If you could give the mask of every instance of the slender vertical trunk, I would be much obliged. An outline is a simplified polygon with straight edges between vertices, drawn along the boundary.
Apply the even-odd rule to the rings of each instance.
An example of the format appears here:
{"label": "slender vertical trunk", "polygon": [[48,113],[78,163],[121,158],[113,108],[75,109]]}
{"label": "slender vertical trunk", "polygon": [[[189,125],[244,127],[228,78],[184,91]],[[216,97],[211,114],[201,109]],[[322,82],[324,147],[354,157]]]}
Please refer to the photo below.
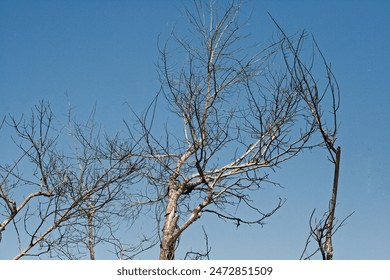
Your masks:
{"label": "slender vertical trunk", "polygon": [[336,204],[337,200],[338,185],[339,173],[340,164],[341,148],[337,147],[336,153],[336,157],[334,175],[334,180],[333,184],[332,197],[330,202],[329,211],[329,215],[327,223],[327,230],[325,244],[326,260],[332,260],[333,258],[333,247],[332,243],[333,225],[335,213]]}
{"label": "slender vertical trunk", "polygon": [[179,191],[174,189],[170,189],[168,193],[168,202],[166,207],[164,221],[164,225],[162,231],[162,238],[160,246],[160,260],[173,260],[175,257],[174,252],[175,254],[175,247],[177,240],[178,236],[177,231],[177,227],[178,215],[176,210],[177,208],[177,203],[179,196]]}
{"label": "slender vertical trunk", "polygon": [[[93,218],[94,212],[92,208],[91,213],[90,211],[87,216],[88,222],[88,247],[90,255],[90,260],[95,260],[94,246],[93,237],[94,239],[93,232]],[[93,206],[91,206],[92,207],[93,209]]]}

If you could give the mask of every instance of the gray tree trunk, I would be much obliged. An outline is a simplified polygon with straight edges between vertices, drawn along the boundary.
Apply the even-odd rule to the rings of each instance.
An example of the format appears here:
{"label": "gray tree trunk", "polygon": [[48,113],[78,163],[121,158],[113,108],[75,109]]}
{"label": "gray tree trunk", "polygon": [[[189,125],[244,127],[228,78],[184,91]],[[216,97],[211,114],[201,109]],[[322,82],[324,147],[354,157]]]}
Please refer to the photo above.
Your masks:
{"label": "gray tree trunk", "polygon": [[326,260],[332,260],[333,258],[333,247],[332,243],[333,225],[335,213],[337,198],[338,187],[339,171],[340,164],[341,148],[337,146],[336,153],[336,157],[334,175],[334,181],[333,186],[332,197],[330,203],[329,215],[327,223],[327,231],[325,244]]}
{"label": "gray tree trunk", "polygon": [[175,257],[174,252],[175,254],[175,247],[177,239],[179,235],[177,231],[178,226],[177,223],[179,217],[177,213],[177,203],[180,193],[180,191],[173,188],[169,188],[168,195],[168,202],[166,208],[164,225],[162,231],[162,238],[160,246],[160,260],[173,260]]}

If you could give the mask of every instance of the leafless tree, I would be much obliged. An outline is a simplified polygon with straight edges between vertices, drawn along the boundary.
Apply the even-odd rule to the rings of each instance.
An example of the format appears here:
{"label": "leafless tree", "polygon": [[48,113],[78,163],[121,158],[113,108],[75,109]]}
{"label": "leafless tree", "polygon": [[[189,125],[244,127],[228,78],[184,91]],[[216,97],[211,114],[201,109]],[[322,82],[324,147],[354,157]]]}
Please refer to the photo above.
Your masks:
{"label": "leafless tree", "polygon": [[[161,61],[159,65],[162,88],[144,115],[139,117],[145,148],[146,169],[144,175],[153,191],[145,196],[145,201],[159,202],[161,214],[158,218],[158,224],[161,228],[160,245],[160,259],[174,259],[179,238],[186,229],[204,214],[211,214],[221,219],[233,221],[237,226],[244,224],[261,224],[284,204],[284,200],[280,198],[273,208],[263,211],[251,195],[267,184],[275,184],[268,175],[277,167],[296,156],[303,150],[323,145],[325,140],[311,137],[318,131],[319,124],[306,99],[309,88],[298,88],[296,80],[305,78],[301,74],[314,79],[309,67],[304,68],[309,72],[298,73],[291,70],[285,59],[290,55],[300,55],[287,45],[284,37],[266,47],[251,43],[240,32],[238,17],[240,5],[232,1],[222,8],[214,6],[211,0],[207,5],[202,1],[194,1],[194,12],[186,11],[191,29],[188,38],[174,34],[160,49]],[[153,126],[159,121],[157,105],[162,97],[179,121],[172,123],[172,131],[166,123],[165,133],[156,133]],[[177,44],[173,55],[168,51],[171,41]],[[241,217],[242,210],[247,214]]]}
{"label": "leafless tree", "polygon": [[94,122],[94,111],[85,124],[77,122],[71,119],[72,115],[69,111],[69,119],[67,127],[67,134],[71,137],[73,145],[68,154],[59,154],[58,162],[61,162],[59,172],[65,165],[70,186],[70,192],[80,192],[79,187],[84,191],[96,188],[101,184],[101,190],[85,198],[79,205],[80,215],[63,225],[60,230],[64,228],[66,232],[63,236],[60,248],[62,255],[75,258],[82,247],[87,249],[90,259],[95,259],[95,247],[99,244],[110,245],[114,247],[118,258],[126,258],[125,251],[130,251],[135,254],[137,250],[129,244],[125,245],[123,241],[116,237],[115,233],[118,229],[125,230],[124,224],[131,225],[133,219],[139,216],[139,208],[133,207],[124,207],[127,197],[131,195],[132,186],[138,179],[137,174],[142,165],[140,158],[135,156],[135,146],[125,141],[121,141],[119,133],[112,138],[102,133],[99,127]]}
{"label": "leafless tree", "polygon": [[[282,48],[285,64],[291,79],[292,86],[299,94],[309,109],[323,143],[323,146],[327,152],[329,161],[334,165],[333,183],[331,195],[327,211],[323,214],[322,218],[313,222],[314,209],[310,217],[310,235],[306,243],[304,251],[300,258],[310,258],[319,251],[323,260],[333,260],[333,249],[332,238],[335,232],[343,225],[345,221],[351,214],[339,223],[335,219],[335,213],[337,202],[339,175],[341,155],[341,147],[336,145],[339,124],[336,116],[340,106],[340,93],[339,86],[333,72],[330,63],[329,65],[314,38],[312,38],[313,46],[313,52],[311,57],[306,62],[302,58],[302,49],[307,36],[304,31],[297,38],[296,42],[289,38],[271,15],[272,19],[279,30],[283,38]],[[324,69],[324,78],[320,81],[312,74],[320,69],[315,69],[316,64],[315,61],[318,56]],[[318,247],[310,255],[307,251],[310,239],[314,239]],[[328,105],[326,109],[323,108]]]}
{"label": "leafless tree", "polygon": [[84,254],[83,243],[87,251],[90,259],[95,259],[95,247],[98,242],[112,243],[117,247],[121,245],[114,237],[116,218],[124,216],[121,203],[126,191],[132,184],[141,165],[140,159],[134,155],[134,147],[129,143],[120,141],[118,137],[101,139],[100,133],[95,133],[93,124],[89,122],[84,125],[74,123],[68,134],[73,138],[73,143],[70,147],[61,138],[63,132],[53,126],[54,116],[47,103],[41,102],[32,112],[31,118],[16,119],[10,116],[6,122],[15,133],[13,139],[21,155],[11,164],[2,163],[0,167],[1,175],[0,194],[2,213],[4,220],[0,226],[0,233],[4,232],[6,228],[12,226],[18,243],[19,250],[14,259],[30,256],[36,257],[48,253],[53,257],[62,258],[78,258]]}

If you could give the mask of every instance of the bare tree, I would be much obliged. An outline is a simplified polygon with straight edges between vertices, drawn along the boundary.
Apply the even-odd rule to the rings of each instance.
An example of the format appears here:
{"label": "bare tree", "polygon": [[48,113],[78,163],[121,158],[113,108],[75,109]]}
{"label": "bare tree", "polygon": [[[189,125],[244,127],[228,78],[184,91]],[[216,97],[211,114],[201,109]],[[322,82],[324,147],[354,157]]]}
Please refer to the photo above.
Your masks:
{"label": "bare tree", "polygon": [[[185,230],[205,213],[214,215],[221,219],[233,221],[237,226],[244,224],[261,224],[284,204],[284,200],[280,199],[273,208],[263,211],[258,204],[252,200],[251,193],[258,191],[265,184],[277,184],[269,178],[269,173],[286,161],[298,155],[302,150],[323,145],[323,139],[312,139],[319,126],[318,120],[314,118],[310,107],[304,97],[308,89],[297,88],[295,80],[301,77],[283,64],[288,51],[294,56],[293,49],[286,47],[284,38],[266,47],[248,43],[247,37],[239,33],[238,13],[240,5],[232,1],[222,8],[194,0],[195,12],[186,11],[191,28],[189,38],[172,35],[176,48],[173,58],[168,50],[170,41],[160,48],[161,62],[159,66],[162,89],[143,117],[139,119],[144,137],[146,166],[144,175],[156,195],[150,201],[160,201],[161,214],[158,218],[158,225],[162,227],[160,239],[160,259],[174,259],[179,238]],[[153,131],[153,125],[156,121],[157,103],[161,96],[180,122],[174,123],[172,132],[167,126],[165,133],[159,135]],[[249,215],[241,216],[239,211],[252,211]],[[181,121],[181,131],[177,128]],[[303,74],[312,76],[311,72]]]}
{"label": "bare tree", "polygon": [[[309,109],[323,143],[323,146],[327,152],[329,161],[334,165],[333,184],[328,209],[319,220],[315,220],[313,225],[314,208],[309,220],[310,228],[310,234],[301,257],[308,259],[318,252],[320,252],[323,260],[333,260],[333,249],[332,238],[335,233],[352,214],[349,215],[339,223],[335,218],[335,213],[337,202],[339,175],[341,156],[341,147],[336,145],[339,124],[336,116],[340,106],[340,93],[339,86],[333,72],[330,63],[329,65],[314,38],[312,38],[313,46],[313,53],[309,60],[305,62],[302,58],[302,51],[305,39],[307,38],[305,31],[301,33],[296,42],[289,38],[271,15],[272,19],[279,30],[283,41],[281,47],[286,67],[290,76],[292,86],[299,94]],[[316,65],[315,61],[318,56],[325,70],[324,79],[319,82],[314,75]],[[309,254],[307,251],[310,239],[314,239],[317,245],[316,250]],[[324,104],[329,105],[324,111]]]}
{"label": "bare tree", "polygon": [[48,104],[41,102],[32,112],[31,119],[9,117],[7,123],[15,132],[13,140],[20,152],[20,156],[11,164],[0,164],[1,175],[0,194],[2,212],[5,217],[0,226],[0,232],[3,233],[7,227],[12,225],[18,242],[19,251],[13,259],[29,256],[38,256],[48,253],[53,257],[62,258],[78,258],[86,252],[81,248],[84,243],[90,259],[95,259],[95,245],[100,242],[113,243],[119,247],[118,239],[114,239],[115,225],[115,218],[125,216],[121,202],[127,189],[133,183],[141,163],[139,158],[134,155],[134,147],[129,143],[120,141],[118,137],[100,139],[99,133],[95,133],[93,124],[89,121],[85,126],[75,123],[69,134],[73,140],[73,148],[66,150],[67,142],[60,141],[61,132],[53,127],[53,115]]}
{"label": "bare tree", "polygon": [[[4,220],[0,226],[0,231],[2,234],[9,225],[14,227],[19,244],[19,248],[22,248],[21,239],[21,230],[26,228],[26,233],[32,237],[29,243],[30,248],[34,246],[34,239],[45,220],[44,216],[48,211],[44,208],[50,205],[53,200],[55,189],[61,181],[55,184],[53,189],[49,188],[48,175],[53,170],[48,165],[52,160],[50,152],[55,144],[57,137],[56,135],[51,135],[50,127],[52,126],[53,116],[49,108],[42,103],[33,110],[30,122],[23,120],[18,120],[12,117],[8,120],[7,124],[13,128],[15,133],[13,140],[20,152],[16,159],[10,164],[5,163],[1,165],[1,185],[0,183],[2,213]],[[21,170],[24,165],[30,165],[34,168],[29,176],[24,177]],[[35,229],[28,228],[27,224],[36,216],[41,218]],[[15,219],[23,212],[22,217]],[[27,193],[22,191],[28,189]],[[21,229],[18,224],[22,224]]]}
{"label": "bare tree", "polygon": [[[313,39],[314,44],[326,70],[326,80],[324,90],[320,92],[318,83],[311,73],[311,68],[304,64],[299,57],[302,42],[305,37],[303,33],[295,46],[286,38],[287,44],[293,54],[293,62],[289,63],[286,55],[286,64],[290,73],[296,77],[294,80],[295,87],[299,88],[303,98],[310,110],[323,140],[324,146],[329,155],[328,159],[334,166],[333,183],[331,195],[327,212],[323,216],[313,227],[312,220],[315,210],[312,213],[310,220],[310,235],[316,242],[318,246],[316,251],[320,251],[323,260],[333,260],[333,245],[332,238],[334,234],[352,214],[348,215],[341,223],[337,224],[335,217],[335,213],[337,202],[338,185],[341,155],[341,147],[336,145],[338,128],[337,117],[340,101],[340,96],[339,87],[332,71],[331,67],[326,61],[315,40]],[[330,113],[331,125],[326,123],[327,117],[324,116],[324,111],[321,105],[324,99],[330,99],[331,109],[328,113]]]}
{"label": "bare tree", "polygon": [[[70,220],[62,225],[58,230],[62,230],[62,242],[56,248],[57,255],[75,259],[83,256],[84,251],[80,248],[85,248],[88,253],[90,259],[95,259],[95,249],[98,244],[110,245],[116,248],[122,248],[122,252],[117,252],[117,258],[124,258],[124,250],[130,250],[130,245],[125,245],[123,241],[116,237],[115,233],[118,229],[125,230],[125,224],[131,225],[133,219],[138,216],[138,208],[132,207],[125,207],[127,196],[131,195],[132,185],[139,180],[137,174],[142,165],[140,158],[135,156],[135,146],[128,142],[121,140],[119,133],[113,137],[103,134],[94,122],[94,110],[85,124],[71,119],[72,115],[69,111],[69,119],[67,127],[67,134],[72,138],[72,147],[68,153],[59,153],[57,161],[59,165],[58,170],[59,174],[66,166],[66,174],[69,186],[68,195],[81,193],[92,189],[101,188],[85,198],[78,207],[79,215],[74,219]],[[64,204],[69,198],[64,196]]]}

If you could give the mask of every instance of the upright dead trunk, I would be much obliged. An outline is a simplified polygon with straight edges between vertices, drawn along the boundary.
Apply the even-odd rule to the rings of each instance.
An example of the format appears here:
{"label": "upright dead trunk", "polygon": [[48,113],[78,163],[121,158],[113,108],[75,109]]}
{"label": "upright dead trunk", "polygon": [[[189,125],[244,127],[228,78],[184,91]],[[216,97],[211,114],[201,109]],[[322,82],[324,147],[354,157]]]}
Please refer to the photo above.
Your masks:
{"label": "upright dead trunk", "polygon": [[329,216],[327,222],[327,231],[325,243],[326,260],[332,260],[333,258],[333,247],[332,243],[333,225],[334,220],[337,196],[338,187],[339,171],[340,164],[341,148],[337,146],[336,153],[336,157],[334,175],[334,180],[333,184],[332,197],[330,202],[329,211]]}

